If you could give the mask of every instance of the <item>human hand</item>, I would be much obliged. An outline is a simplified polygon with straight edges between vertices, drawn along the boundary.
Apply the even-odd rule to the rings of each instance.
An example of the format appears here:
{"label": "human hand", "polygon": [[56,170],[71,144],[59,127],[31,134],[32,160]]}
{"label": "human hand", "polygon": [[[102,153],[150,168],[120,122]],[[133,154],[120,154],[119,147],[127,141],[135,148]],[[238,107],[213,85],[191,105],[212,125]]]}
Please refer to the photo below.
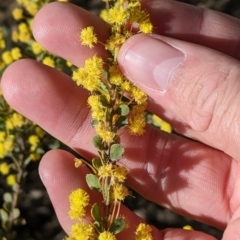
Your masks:
{"label": "human hand", "polygon": [[[240,71],[238,40],[240,36],[240,21],[208,10],[201,10],[178,2],[145,0],[143,4],[151,14],[156,33],[164,36],[152,36],[136,35],[126,42],[119,53],[119,63],[129,79],[149,95],[149,110],[167,119],[178,133],[197,140],[198,142],[171,134],[166,134],[148,126],[145,134],[141,137],[135,137],[123,134],[122,144],[127,148],[122,162],[130,171],[127,183],[131,188],[158,204],[166,206],[179,213],[225,230],[223,239],[228,240],[239,239],[240,210],[239,187],[240,182],[239,163],[239,123],[238,102],[240,85],[238,78]],[[85,157],[90,159],[96,151],[89,143],[94,133],[89,123],[90,118],[86,100],[88,93],[79,87],[66,75],[32,60],[24,59],[13,64],[6,70],[2,78],[2,88],[4,96],[12,107],[41,126],[47,131]],[[47,49],[79,66],[83,65],[85,59],[97,52],[100,56],[107,56],[102,46],[98,45],[92,50],[80,44],[78,38],[79,30],[90,25],[95,27],[99,39],[103,42],[107,35],[107,28],[104,22],[82,9],[70,4],[52,3],[41,10],[36,17],[33,28],[36,39]],[[85,168],[75,169],[73,163],[73,155],[62,150],[55,150],[47,153],[43,158],[40,165],[40,175],[47,189],[62,227],[68,232],[72,223],[67,214],[69,208],[68,197],[71,191],[79,187],[88,189],[83,176],[89,171]],[[154,239],[188,239],[193,238],[209,240],[214,238],[203,233],[178,229],[167,229],[161,232],[154,228],[153,233]],[[135,226],[142,220],[124,206],[121,211],[129,220],[132,227],[119,235],[119,239],[124,239],[123,233],[132,237]],[[171,71],[170,82],[166,89],[166,82],[158,83],[153,79],[165,81],[169,75],[167,68]],[[96,202],[97,195],[91,192],[93,202]]]}

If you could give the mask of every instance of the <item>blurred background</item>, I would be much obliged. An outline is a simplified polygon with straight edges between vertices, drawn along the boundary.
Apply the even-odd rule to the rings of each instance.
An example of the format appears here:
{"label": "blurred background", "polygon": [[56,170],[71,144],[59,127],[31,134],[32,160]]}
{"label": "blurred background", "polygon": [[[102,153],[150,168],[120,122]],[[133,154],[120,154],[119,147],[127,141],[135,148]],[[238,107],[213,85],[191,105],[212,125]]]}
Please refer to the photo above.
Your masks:
{"label": "blurred background", "polygon": [[[43,185],[42,184],[38,174],[38,166],[39,162],[34,162],[28,166],[28,174],[24,189],[18,206],[25,221],[22,226],[16,227],[18,239],[23,240],[60,240],[64,238],[65,234],[62,230],[57,220],[50,201]],[[179,227],[181,228],[186,225],[191,225],[194,229],[206,232],[221,240],[222,232],[214,228],[178,215],[164,208],[157,206],[153,203],[146,200],[136,194],[136,198],[128,198],[125,204],[137,214],[145,219],[148,223],[153,225],[160,229],[163,229],[169,227]],[[240,18],[240,0],[183,0],[180,1],[200,7],[209,8],[226,13],[235,17]],[[0,0],[0,26],[10,26],[12,20],[11,11],[16,3],[14,0]],[[104,5],[100,0],[72,0],[71,2],[96,14],[98,13]],[[3,196],[5,189],[3,180],[0,174],[0,196]],[[0,198],[0,206],[2,203]]]}

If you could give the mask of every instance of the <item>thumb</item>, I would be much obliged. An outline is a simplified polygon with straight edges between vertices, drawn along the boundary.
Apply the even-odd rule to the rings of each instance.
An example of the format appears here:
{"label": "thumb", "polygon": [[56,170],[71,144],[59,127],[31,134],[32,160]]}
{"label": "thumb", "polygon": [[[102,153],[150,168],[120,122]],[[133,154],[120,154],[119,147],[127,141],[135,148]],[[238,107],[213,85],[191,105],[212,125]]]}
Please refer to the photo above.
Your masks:
{"label": "thumb", "polygon": [[126,41],[120,50],[118,58],[119,64],[126,76],[136,85],[149,95],[154,101],[150,101],[150,109],[155,113],[162,113],[177,131],[211,146],[219,149],[240,160],[239,137],[240,130],[239,126],[240,114],[238,107],[240,100],[240,84],[239,80],[240,68],[240,63],[235,59],[214,50],[194,44],[155,35],[150,36],[148,35],[138,34]]}

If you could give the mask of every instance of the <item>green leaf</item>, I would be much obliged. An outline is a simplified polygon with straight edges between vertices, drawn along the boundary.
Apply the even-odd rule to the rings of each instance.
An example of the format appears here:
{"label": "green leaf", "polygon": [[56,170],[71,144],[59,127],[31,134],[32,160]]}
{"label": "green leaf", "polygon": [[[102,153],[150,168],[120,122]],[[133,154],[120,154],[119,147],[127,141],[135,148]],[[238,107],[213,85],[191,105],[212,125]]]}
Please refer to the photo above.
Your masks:
{"label": "green leaf", "polygon": [[108,93],[109,92],[107,86],[102,82],[101,81],[100,85],[103,91],[104,91]]}
{"label": "green leaf", "polygon": [[122,155],[124,154],[124,150],[123,146],[122,146],[119,144],[113,144],[110,149],[110,158],[112,161],[116,161],[120,159],[121,159]]}
{"label": "green leaf", "polygon": [[12,203],[10,202],[4,202],[2,206],[5,211],[9,212],[10,211],[12,207]]}
{"label": "green leaf", "polygon": [[91,126],[94,128],[96,128],[99,122],[97,119],[93,119],[91,122]]}
{"label": "green leaf", "polygon": [[[35,152],[40,154],[44,154],[46,152],[42,147],[41,149],[40,147],[36,149]],[[56,146],[54,146],[54,148],[59,148]]]}
{"label": "green leaf", "polygon": [[129,109],[128,105],[126,104],[122,104],[122,106],[121,104],[117,110],[117,114],[118,112],[121,116],[125,116],[128,115],[130,110]]}
{"label": "green leaf", "polygon": [[100,150],[106,150],[106,148],[102,140],[102,139],[99,135],[95,135],[97,136],[94,136],[92,141],[94,146]]}
{"label": "green leaf", "polygon": [[102,163],[100,159],[98,158],[93,158],[92,161],[92,165],[97,169],[102,166]]}
{"label": "green leaf", "polygon": [[10,202],[11,203],[13,199],[11,193],[7,192],[5,194],[4,192],[3,199],[5,202]]}
{"label": "green leaf", "polygon": [[95,190],[93,191],[101,192],[101,188],[100,188],[98,180],[98,176],[97,176],[93,174],[87,174],[86,177],[86,181],[90,189]]}
{"label": "green leaf", "polygon": [[96,222],[101,222],[102,220],[100,211],[98,203],[96,203],[92,206],[91,213],[91,214],[94,220],[98,221]]}
{"label": "green leaf", "polygon": [[100,101],[103,106],[108,107],[109,105],[109,103],[106,97],[107,96],[101,95],[100,96]]}
{"label": "green leaf", "polygon": [[55,139],[52,139],[48,141],[47,144],[50,149],[56,149],[60,148],[60,142],[59,141]]}
{"label": "green leaf", "polygon": [[[102,231],[100,223],[98,221],[94,221],[94,223],[93,223],[95,227],[96,227],[99,232],[101,232]],[[97,240],[98,240],[98,238],[94,238]]]}
{"label": "green leaf", "polygon": [[20,215],[20,210],[18,208],[14,208],[13,211],[13,219],[17,219]]}
{"label": "green leaf", "polygon": [[119,129],[125,127],[128,123],[128,119],[126,117],[122,116],[120,116],[116,122],[115,124],[118,128]]}
{"label": "green leaf", "polygon": [[2,220],[2,222],[6,222],[8,219],[8,214],[4,209],[0,209],[0,216]]}
{"label": "green leaf", "polygon": [[121,232],[123,229],[124,231],[124,229],[126,225],[125,220],[122,218],[117,218],[119,219],[115,219],[111,225],[109,231],[113,233],[113,234],[117,234]]}

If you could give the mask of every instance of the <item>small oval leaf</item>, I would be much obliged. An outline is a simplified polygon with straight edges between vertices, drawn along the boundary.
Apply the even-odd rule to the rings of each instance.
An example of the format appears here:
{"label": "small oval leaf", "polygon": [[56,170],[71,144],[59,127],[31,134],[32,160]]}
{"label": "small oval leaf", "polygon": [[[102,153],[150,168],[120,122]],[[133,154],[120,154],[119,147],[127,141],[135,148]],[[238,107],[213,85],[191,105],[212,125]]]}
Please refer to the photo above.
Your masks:
{"label": "small oval leaf", "polygon": [[127,116],[128,115],[130,110],[129,109],[128,105],[124,104],[122,104],[122,106],[121,104],[117,110],[118,113],[122,116]]}
{"label": "small oval leaf", "polygon": [[99,135],[95,135],[97,136],[94,136],[92,141],[94,146],[100,150],[105,150],[106,148],[103,142],[101,137]]}
{"label": "small oval leaf", "polygon": [[91,126],[94,128],[96,128],[99,122],[97,119],[93,119],[91,122]]}
{"label": "small oval leaf", "polygon": [[8,214],[4,209],[0,209],[0,215],[2,222],[6,222],[8,219]]}
{"label": "small oval leaf", "polygon": [[91,213],[91,214],[94,220],[98,221],[96,222],[101,222],[102,220],[100,211],[98,203],[96,203],[92,206]]}
{"label": "small oval leaf", "polygon": [[113,234],[117,234],[121,232],[123,229],[124,231],[124,229],[126,225],[125,220],[122,218],[117,218],[119,219],[115,219],[111,225],[109,231],[113,233]]}
{"label": "small oval leaf", "polygon": [[127,125],[128,125],[128,119],[124,116],[120,116],[117,120],[115,124],[115,126],[119,129],[123,128],[124,127]]}
{"label": "small oval leaf", "polygon": [[87,174],[86,177],[86,181],[90,189],[94,190],[98,192],[101,192],[101,188],[100,188],[98,180],[98,176],[97,176],[93,174]]}
{"label": "small oval leaf", "polygon": [[4,192],[3,198],[4,202],[10,202],[11,203],[13,199],[11,193],[7,192],[5,194]]}
{"label": "small oval leaf", "polygon": [[13,219],[17,219],[20,215],[20,210],[18,208],[14,208],[13,211]]}
{"label": "small oval leaf", "polygon": [[102,163],[100,159],[98,158],[93,158],[92,161],[92,165],[97,169],[102,166]]}
{"label": "small oval leaf", "polygon": [[112,161],[116,161],[120,159],[121,159],[122,155],[124,154],[124,150],[123,146],[122,146],[119,144],[113,144],[110,149],[110,158]]}

